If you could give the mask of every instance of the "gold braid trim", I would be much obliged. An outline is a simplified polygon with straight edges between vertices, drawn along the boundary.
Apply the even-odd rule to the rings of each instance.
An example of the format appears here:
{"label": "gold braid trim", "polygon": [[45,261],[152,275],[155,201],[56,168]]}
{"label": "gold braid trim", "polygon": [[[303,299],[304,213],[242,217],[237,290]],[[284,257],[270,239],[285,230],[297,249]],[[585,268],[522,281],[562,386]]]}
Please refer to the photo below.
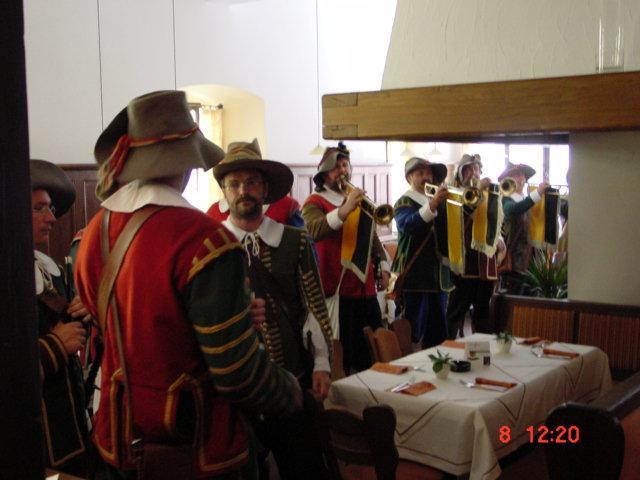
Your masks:
{"label": "gold braid trim", "polygon": [[236,362],[226,367],[217,368],[215,367],[209,367],[209,371],[214,374],[219,375],[224,375],[232,372],[236,370],[246,363],[253,355],[257,350],[259,346],[259,340],[256,338],[253,344],[245,356]]}
{"label": "gold braid trim", "polygon": [[201,346],[201,350],[205,353],[210,354],[219,354],[224,352],[236,346],[241,343],[246,339],[250,337],[254,334],[253,328],[248,328],[242,335],[235,339],[219,347],[211,347]]}
{"label": "gold braid trim", "polygon": [[205,327],[194,325],[194,329],[201,334],[212,334],[218,332],[227,328],[231,326],[235,323],[244,318],[249,312],[250,306],[248,305],[244,310],[235,315],[229,319],[220,324]]}
{"label": "gold braid trim", "polygon": [[213,260],[229,250],[237,249],[241,249],[242,247],[240,243],[236,241],[232,241],[222,228],[217,230],[217,232],[225,243],[222,246],[216,247],[210,239],[206,238],[203,242],[203,245],[208,249],[209,253],[200,259],[195,256],[192,260],[192,266],[187,277],[187,281],[191,281],[192,278],[209,264]]}

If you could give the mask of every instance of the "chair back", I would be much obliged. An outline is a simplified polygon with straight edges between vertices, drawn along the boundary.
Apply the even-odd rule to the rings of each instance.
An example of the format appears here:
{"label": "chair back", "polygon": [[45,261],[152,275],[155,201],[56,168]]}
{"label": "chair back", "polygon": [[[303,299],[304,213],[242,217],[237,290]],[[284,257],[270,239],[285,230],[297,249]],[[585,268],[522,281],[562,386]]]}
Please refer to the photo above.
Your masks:
{"label": "chair back", "polygon": [[371,327],[365,326],[363,329],[363,333],[367,343],[369,350],[371,356],[372,362],[376,362],[380,361],[375,339],[374,333]]}
{"label": "chair back", "polygon": [[402,357],[413,353],[411,342],[412,344],[411,337],[412,333],[411,324],[409,320],[404,318],[397,319],[390,324],[390,329],[395,332],[402,352]]}
{"label": "chair back", "polygon": [[397,359],[403,356],[398,339],[394,331],[382,328],[378,328],[374,333],[376,347],[378,355],[378,361],[385,362],[389,362]]}
{"label": "chair back", "polygon": [[378,480],[395,480],[396,471],[399,461],[398,453],[394,441],[394,434],[396,422],[395,413],[391,407],[384,405],[365,408],[361,417],[341,408],[335,408],[327,409],[319,413],[318,424],[324,444],[329,465],[333,465],[339,476],[344,477],[342,470],[347,465],[373,466]]}
{"label": "chair back", "polygon": [[[625,443],[623,430],[617,418],[606,410],[588,405],[569,402],[554,409],[549,415],[545,423],[554,436],[558,436],[558,425],[568,429],[567,435],[563,435],[566,444],[557,442],[546,444],[544,451],[550,480],[575,480],[587,478],[596,478],[600,480],[617,480],[620,475],[624,455]],[[577,431],[580,438],[575,437]]]}
{"label": "chair back", "polygon": [[346,375],[344,370],[343,355],[343,351],[341,343],[338,339],[332,339],[332,357],[331,376],[334,381],[345,377]]}

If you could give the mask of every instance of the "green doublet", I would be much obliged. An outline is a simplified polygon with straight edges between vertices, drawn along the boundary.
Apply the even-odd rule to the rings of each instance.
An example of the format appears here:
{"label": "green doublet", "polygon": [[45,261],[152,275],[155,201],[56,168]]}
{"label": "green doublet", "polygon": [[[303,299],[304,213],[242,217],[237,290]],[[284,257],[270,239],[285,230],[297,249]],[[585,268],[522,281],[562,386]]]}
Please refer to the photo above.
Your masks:
{"label": "green doublet", "polygon": [[401,273],[409,262],[426,237],[431,236],[407,273],[404,281],[403,290],[411,292],[430,292],[451,291],[453,287],[450,277],[450,271],[448,266],[442,264],[437,249],[436,235],[432,231],[434,227],[434,221],[426,223],[420,215],[419,210],[421,205],[406,195],[399,198],[394,207],[394,216],[398,224],[398,249],[392,265],[392,272]]}
{"label": "green doublet", "polygon": [[312,313],[318,321],[329,348],[331,344],[331,330],[325,300],[315,259],[307,232],[295,227],[285,226],[281,241],[278,247],[271,247],[260,240],[260,259],[265,268],[272,274],[276,284],[268,286],[268,291],[278,291],[277,298],[267,293],[267,323],[263,338],[271,359],[298,377],[313,370],[313,362],[303,345],[302,330],[308,311]]}

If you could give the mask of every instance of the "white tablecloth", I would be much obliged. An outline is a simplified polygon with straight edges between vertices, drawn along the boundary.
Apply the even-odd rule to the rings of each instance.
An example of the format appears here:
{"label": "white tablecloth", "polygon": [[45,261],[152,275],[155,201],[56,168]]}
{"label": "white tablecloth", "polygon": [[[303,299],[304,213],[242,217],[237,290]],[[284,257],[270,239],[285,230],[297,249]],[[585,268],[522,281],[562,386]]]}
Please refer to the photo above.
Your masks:
{"label": "white tablecloth", "polygon": [[[433,353],[435,348],[409,355],[391,363],[425,368],[425,372],[413,370],[401,375],[386,374],[370,370],[333,382],[327,404],[344,406],[359,415],[366,406],[386,404],[394,408],[397,417],[396,442],[401,458],[423,463],[459,476],[470,471],[470,479],[492,480],[500,475],[499,459],[530,440],[526,427],[540,425],[555,406],[570,400],[588,402],[598,397],[612,387],[607,355],[599,349],[591,346],[557,343],[551,344],[549,348],[580,353],[579,357],[571,360],[556,358],[539,358],[533,355],[530,346],[513,344],[510,354],[497,354],[493,335],[475,334],[462,340],[491,340],[491,366],[482,366],[482,360],[472,361],[472,371],[463,373],[451,372],[446,380],[436,379],[427,353]],[[459,383],[459,379],[473,381],[476,376],[519,383],[505,392],[498,392],[468,388]],[[437,389],[417,397],[384,391],[406,380],[420,381],[425,380],[437,385]],[[506,443],[500,442],[499,431],[501,426],[509,426],[512,438]],[[462,349],[438,347],[456,359],[462,359],[465,353]]]}

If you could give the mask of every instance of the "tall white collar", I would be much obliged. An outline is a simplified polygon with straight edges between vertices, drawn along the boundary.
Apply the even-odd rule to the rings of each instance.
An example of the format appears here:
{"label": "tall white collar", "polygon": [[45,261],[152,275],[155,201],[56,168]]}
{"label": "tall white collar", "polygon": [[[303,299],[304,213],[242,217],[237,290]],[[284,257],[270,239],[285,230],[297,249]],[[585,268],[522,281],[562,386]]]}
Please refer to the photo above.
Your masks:
{"label": "tall white collar", "polygon": [[61,271],[53,259],[45,254],[37,250],[34,250],[34,262],[36,294],[39,295],[44,291],[45,286],[52,287],[51,275],[57,277],[61,276]]}
{"label": "tall white collar", "polygon": [[131,213],[147,205],[169,206],[196,209],[175,189],[167,185],[159,183],[147,181],[135,180],[125,185],[119,189],[111,196],[102,202],[101,206],[111,211],[123,213]]}
{"label": "tall white collar", "polygon": [[429,202],[429,198],[424,194],[416,191],[412,189],[410,189],[405,192],[403,196],[406,196],[418,203],[418,204],[422,206]]}
{"label": "tall white collar", "polygon": [[345,197],[341,194],[329,188],[325,188],[325,190],[317,193],[329,202],[334,206],[339,207],[344,203]]}
{"label": "tall white collar", "polygon": [[268,245],[274,248],[279,246],[284,232],[284,225],[268,217],[264,216],[261,224],[255,232],[249,232],[242,229],[233,224],[230,218],[228,218],[221,223],[232,232],[241,243],[244,243],[246,237],[251,237],[255,240],[255,234]]}
{"label": "tall white collar", "polygon": [[[218,205],[219,209],[221,213],[225,213],[229,211],[229,205],[226,199],[224,197],[219,200]],[[267,211],[270,206],[270,204],[264,204],[262,207],[263,214]]]}

